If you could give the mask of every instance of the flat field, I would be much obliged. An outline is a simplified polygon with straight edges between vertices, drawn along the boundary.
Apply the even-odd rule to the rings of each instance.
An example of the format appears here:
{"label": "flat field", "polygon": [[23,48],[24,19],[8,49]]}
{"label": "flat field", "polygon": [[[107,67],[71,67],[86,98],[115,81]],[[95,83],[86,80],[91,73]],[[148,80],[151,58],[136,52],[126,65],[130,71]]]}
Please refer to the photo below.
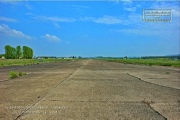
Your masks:
{"label": "flat field", "polygon": [[112,62],[117,62],[127,64],[140,64],[152,66],[151,65],[161,66],[165,66],[178,67],[180,68],[180,60],[175,60],[169,59],[165,58],[167,59],[161,58],[147,59],[116,59],[112,58],[114,59],[103,59],[101,60],[106,60]]}
{"label": "flat field", "polygon": [[[71,119],[80,120],[92,120],[96,119],[101,120],[115,120],[119,119],[134,120],[140,119],[145,120],[153,119],[151,120],[162,120],[166,119],[171,120],[176,120],[180,118],[180,68],[169,67],[126,64],[101,60],[79,60],[77,61],[66,61],[37,64],[26,66],[15,66],[0,68],[0,119],[5,120],[19,120],[23,119],[28,120],[73,120]],[[8,74],[10,70],[26,72],[27,75],[13,79],[8,79]]]}
{"label": "flat field", "polygon": [[75,59],[0,59],[0,67],[11,66],[22,66],[27,65],[38,64],[43,63],[56,62],[67,61],[71,61]]}

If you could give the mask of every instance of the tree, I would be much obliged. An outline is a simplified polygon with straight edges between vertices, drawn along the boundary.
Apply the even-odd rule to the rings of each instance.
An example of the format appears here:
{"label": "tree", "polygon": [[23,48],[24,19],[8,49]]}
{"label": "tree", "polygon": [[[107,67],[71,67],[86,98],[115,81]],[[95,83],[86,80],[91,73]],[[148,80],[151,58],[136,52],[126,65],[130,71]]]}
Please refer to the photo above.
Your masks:
{"label": "tree", "polygon": [[23,46],[23,58],[26,59],[27,57],[27,46]]}
{"label": "tree", "polygon": [[16,49],[16,58],[19,59],[22,55],[22,53],[21,46],[17,46]]}
{"label": "tree", "polygon": [[28,48],[28,58],[31,59],[33,58],[33,50],[30,48]]}
{"label": "tree", "polygon": [[14,51],[12,46],[8,45],[6,45],[5,48],[5,58],[8,59],[12,59],[13,57],[13,53]]}
{"label": "tree", "polygon": [[33,57],[33,49],[29,48],[31,47],[23,46],[22,50],[21,47],[22,46],[18,46],[15,48],[9,45],[7,45],[3,48],[5,48],[5,58],[8,59],[18,59],[23,56],[23,58],[28,59],[32,59]]}
{"label": "tree", "polygon": [[16,57],[16,48],[12,47],[12,57],[10,58],[15,59]]}
{"label": "tree", "polygon": [[23,58],[28,59],[32,59],[33,57],[33,50],[30,48],[26,46],[23,46]]}
{"label": "tree", "polygon": [[124,59],[128,59],[127,55],[126,57],[125,55]]}

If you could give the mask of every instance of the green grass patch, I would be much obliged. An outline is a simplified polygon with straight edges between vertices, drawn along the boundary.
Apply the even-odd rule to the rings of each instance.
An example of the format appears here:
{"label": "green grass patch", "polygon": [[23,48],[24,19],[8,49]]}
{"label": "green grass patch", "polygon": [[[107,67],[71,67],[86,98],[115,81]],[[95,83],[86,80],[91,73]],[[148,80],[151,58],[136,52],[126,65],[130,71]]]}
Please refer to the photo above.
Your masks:
{"label": "green grass patch", "polygon": [[26,75],[26,73],[25,72],[21,72],[11,71],[9,73],[9,78],[13,79],[18,77],[21,76]]}
{"label": "green grass patch", "polygon": [[19,72],[18,75],[21,76],[26,75],[26,73],[24,72]]}
{"label": "green grass patch", "polygon": [[18,77],[18,73],[14,71],[10,71],[9,76],[9,78],[14,79],[12,78],[17,78]]}
{"label": "green grass patch", "polygon": [[150,66],[154,65],[161,66],[167,66],[180,67],[180,60],[165,59],[103,59],[111,62],[117,62],[127,64],[141,64]]}
{"label": "green grass patch", "polygon": [[9,66],[19,66],[17,65],[21,66],[28,65],[36,64],[45,63],[54,62],[69,61],[78,60],[76,59],[0,59],[0,67]]}

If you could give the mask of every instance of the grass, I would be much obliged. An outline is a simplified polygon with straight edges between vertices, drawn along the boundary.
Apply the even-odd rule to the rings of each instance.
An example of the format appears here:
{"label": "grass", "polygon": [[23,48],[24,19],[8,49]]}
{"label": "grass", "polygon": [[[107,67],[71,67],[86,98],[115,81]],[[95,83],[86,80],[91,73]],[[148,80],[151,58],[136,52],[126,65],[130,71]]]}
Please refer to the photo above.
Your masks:
{"label": "grass", "polygon": [[9,74],[9,78],[13,79],[18,77],[21,76],[26,75],[26,73],[24,72],[20,72],[10,71]]}
{"label": "grass", "polygon": [[21,76],[26,75],[26,73],[24,72],[18,72],[18,75]]}
{"label": "grass", "polygon": [[[163,66],[167,66],[180,67],[180,60],[164,59],[157,59],[159,58],[155,59],[125,59],[109,58],[105,59],[107,58],[103,58],[99,60],[105,60],[113,62],[117,62],[127,64],[141,64],[150,66],[154,65]],[[77,59],[38,59],[40,60],[36,59],[3,59],[5,60],[1,59],[0,60],[0,67],[8,66],[27,65],[38,64],[42,63],[55,62],[68,61],[79,60]]]}
{"label": "grass", "polygon": [[141,64],[150,66],[154,65],[163,66],[167,66],[180,67],[180,60],[165,59],[103,59],[105,60],[113,62],[117,62],[127,64]]}
{"label": "grass", "polygon": [[71,61],[75,59],[0,59],[0,67],[9,66],[16,66],[21,65],[22,66],[27,65],[38,64],[42,63],[55,62],[67,61]]}
{"label": "grass", "polygon": [[18,77],[18,73],[14,71],[10,71],[9,76],[9,78],[13,79]]}

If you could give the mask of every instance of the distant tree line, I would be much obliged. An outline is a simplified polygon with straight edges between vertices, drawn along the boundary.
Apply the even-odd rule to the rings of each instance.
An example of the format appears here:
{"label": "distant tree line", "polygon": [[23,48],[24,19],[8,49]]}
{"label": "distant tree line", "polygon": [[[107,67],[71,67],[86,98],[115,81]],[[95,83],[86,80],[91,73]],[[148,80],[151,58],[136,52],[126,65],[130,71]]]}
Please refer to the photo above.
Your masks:
{"label": "distant tree line", "polygon": [[18,46],[15,48],[9,45],[7,45],[3,48],[5,48],[5,58],[8,59],[21,59],[19,58],[27,59],[32,59],[33,57],[33,49],[27,46],[23,46],[21,49],[21,46]]}
{"label": "distant tree line", "polygon": [[141,59],[175,59],[179,60],[180,59],[180,55],[178,53],[178,55],[164,56],[151,56],[141,57]]}

